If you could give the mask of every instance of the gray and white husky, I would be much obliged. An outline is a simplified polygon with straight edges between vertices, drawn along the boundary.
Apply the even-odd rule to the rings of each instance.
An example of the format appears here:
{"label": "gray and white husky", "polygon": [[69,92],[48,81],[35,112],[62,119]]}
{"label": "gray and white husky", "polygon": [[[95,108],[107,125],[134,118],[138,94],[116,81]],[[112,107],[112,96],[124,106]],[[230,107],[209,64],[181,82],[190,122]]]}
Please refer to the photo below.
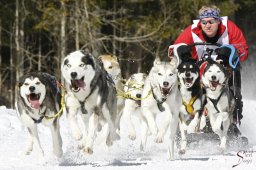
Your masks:
{"label": "gray and white husky", "polygon": [[[178,87],[177,72],[177,68],[178,62],[176,58],[172,58],[171,62],[164,62],[159,60],[159,58],[156,58],[153,66],[145,82],[142,98],[145,98],[142,102],[142,113],[146,120],[142,124],[143,129],[142,132],[142,138],[141,149],[144,150],[146,144],[148,127],[152,135],[156,135],[156,142],[158,143],[163,142],[163,138],[166,131],[169,126],[170,132],[170,141],[168,150],[169,152],[169,159],[174,159],[174,141],[179,120],[179,109],[181,105],[181,96]],[[158,128],[156,120],[156,116],[160,114],[162,111],[164,115],[164,118]],[[150,90],[153,94],[146,98],[148,94]]]}
{"label": "gray and white husky", "polygon": [[59,110],[59,106],[61,98],[60,89],[58,89],[55,77],[50,75],[46,73],[29,73],[23,76],[19,80],[18,89],[18,93],[16,101],[16,109],[22,122],[27,129],[29,133],[29,137],[28,144],[26,149],[25,154],[30,154],[33,149],[37,151],[37,155],[39,156],[39,162],[43,161],[44,152],[43,151],[40,143],[38,134],[37,125],[41,123],[49,127],[51,131],[53,144],[53,153],[58,157],[62,157],[62,140],[60,135],[59,122],[59,117],[55,116]]}
{"label": "gray and white husky", "polygon": [[[112,81],[103,67],[102,63],[96,58],[91,54],[80,51],[74,51],[66,56],[62,62],[61,71],[67,85],[67,94],[65,99],[66,103],[67,118],[70,128],[72,135],[76,140],[80,141],[80,146],[85,153],[92,154],[93,152],[93,146],[97,130],[101,129],[103,133],[104,138],[103,138],[108,146],[112,144],[113,141],[119,139],[119,135],[115,132],[119,128],[120,116],[117,112],[117,104],[116,91]],[[77,120],[77,114],[80,112],[85,126],[82,133],[81,132]]]}
{"label": "gray and white husky", "polygon": [[211,60],[209,60],[202,64],[204,65],[204,70],[200,70],[202,71],[202,80],[201,80],[206,91],[206,98],[207,102],[205,106],[205,110],[208,114],[210,122],[213,132],[214,132],[219,136],[220,140],[220,148],[223,152],[224,151],[226,147],[227,136],[227,132],[231,123],[233,110],[234,110],[234,98],[233,94],[229,92],[228,87],[228,73],[223,66],[216,62]]}

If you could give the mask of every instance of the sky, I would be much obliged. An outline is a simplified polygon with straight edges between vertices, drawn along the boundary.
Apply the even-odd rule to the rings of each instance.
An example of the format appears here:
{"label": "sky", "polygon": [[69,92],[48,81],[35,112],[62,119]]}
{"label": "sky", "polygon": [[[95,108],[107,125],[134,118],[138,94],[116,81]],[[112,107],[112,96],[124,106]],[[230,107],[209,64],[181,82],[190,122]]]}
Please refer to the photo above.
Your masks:
{"label": "sky", "polygon": [[[256,120],[256,100],[248,100],[244,99],[244,116],[240,127],[242,132],[249,140],[249,146],[245,147],[240,147],[233,146],[228,148],[224,155],[218,151],[217,141],[201,141],[198,143],[193,143],[189,146],[186,154],[182,156],[177,155],[178,150],[175,146],[175,160],[171,161],[167,160],[168,133],[165,137],[164,143],[160,144],[153,143],[153,137],[149,136],[146,151],[142,153],[139,148],[140,140],[140,131],[139,120],[135,117],[132,119],[136,126],[137,137],[135,141],[128,140],[125,121],[121,120],[121,139],[114,143],[112,147],[108,148],[96,139],[93,155],[86,155],[78,149],[77,144],[71,137],[65,114],[60,118],[61,126],[61,134],[63,141],[63,156],[58,159],[52,154],[52,148],[51,137],[49,128],[40,124],[39,127],[39,136],[42,147],[45,153],[44,163],[38,163],[36,152],[34,152],[30,155],[24,155],[25,146],[27,137],[27,132],[16,114],[15,110],[9,109],[4,106],[0,106],[0,170],[23,169],[51,170],[52,169],[63,170],[67,169],[72,170],[88,169],[121,170],[137,169],[144,170],[155,169],[159,170],[172,169],[187,169],[191,170],[208,169],[217,169],[221,170],[232,169],[246,169],[251,170],[256,168],[256,137],[255,133],[256,125],[254,121]],[[232,168],[233,165],[237,165],[236,167]]]}

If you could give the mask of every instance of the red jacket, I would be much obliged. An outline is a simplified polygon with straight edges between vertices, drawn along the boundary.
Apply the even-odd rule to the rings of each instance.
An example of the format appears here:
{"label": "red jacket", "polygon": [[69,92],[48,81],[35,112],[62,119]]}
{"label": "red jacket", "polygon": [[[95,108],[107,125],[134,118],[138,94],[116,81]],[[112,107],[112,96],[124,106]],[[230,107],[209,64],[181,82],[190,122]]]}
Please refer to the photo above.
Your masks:
{"label": "red jacket", "polygon": [[[241,44],[238,46],[235,45],[235,48],[238,50],[239,54],[245,53],[242,57],[241,55],[240,61],[244,61],[248,56],[248,47],[246,41],[242,32],[232,21],[228,20],[227,25],[228,28],[229,44]],[[197,35],[201,40],[205,42],[202,32],[202,27],[201,29],[200,21],[197,26],[192,30],[191,29],[191,25],[186,28],[179,36],[177,39],[176,39],[174,44],[183,43],[190,44],[194,43],[194,41],[192,37],[192,33],[191,31]],[[222,24],[220,24],[219,27],[220,31],[218,31],[220,35],[222,35],[227,27]],[[193,47],[192,50],[192,56],[194,59],[198,59],[198,58],[195,47]]]}

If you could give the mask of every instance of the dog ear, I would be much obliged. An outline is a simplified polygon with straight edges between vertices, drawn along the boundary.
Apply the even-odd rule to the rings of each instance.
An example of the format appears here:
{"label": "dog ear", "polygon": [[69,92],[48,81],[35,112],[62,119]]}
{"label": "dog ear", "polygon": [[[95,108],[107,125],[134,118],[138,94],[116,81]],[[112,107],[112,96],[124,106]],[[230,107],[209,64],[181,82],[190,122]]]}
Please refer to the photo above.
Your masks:
{"label": "dog ear", "polygon": [[159,57],[156,57],[154,61],[154,66],[156,66],[162,63],[161,62],[161,61]]}

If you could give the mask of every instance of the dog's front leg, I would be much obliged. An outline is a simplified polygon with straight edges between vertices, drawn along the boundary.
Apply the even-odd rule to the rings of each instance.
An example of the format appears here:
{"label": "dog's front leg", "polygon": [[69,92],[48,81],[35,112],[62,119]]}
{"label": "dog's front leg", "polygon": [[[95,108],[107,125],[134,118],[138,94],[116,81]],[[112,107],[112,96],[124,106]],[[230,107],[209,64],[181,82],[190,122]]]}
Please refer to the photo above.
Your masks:
{"label": "dog's front leg", "polygon": [[183,120],[179,119],[179,128],[181,137],[180,142],[180,149],[179,154],[185,154],[186,150],[187,142],[185,131],[186,129],[184,127],[185,122]]}
{"label": "dog's front leg", "polygon": [[93,149],[92,148],[95,136],[96,129],[98,128],[99,118],[100,117],[96,114],[94,113],[90,116],[89,120],[88,133],[86,141],[86,144],[84,148],[84,152],[88,154],[92,154],[93,153]]}
{"label": "dog's front leg", "polygon": [[164,108],[166,109],[164,113],[164,120],[161,122],[157,136],[155,140],[156,143],[162,143],[164,139],[164,134],[165,134],[168,127],[170,123],[170,121],[172,118],[172,114],[170,110],[168,105],[164,102],[163,105]]}
{"label": "dog's front leg", "polygon": [[145,118],[146,118],[149,129],[154,136],[156,136],[158,131],[157,124],[156,126],[155,118],[153,114],[148,108],[144,107],[142,109],[142,113]]}
{"label": "dog's front leg", "polygon": [[169,136],[170,141],[168,149],[168,156],[169,160],[173,160],[174,158],[174,145],[176,132],[178,125],[179,120],[178,119],[178,113],[177,115],[173,115],[170,123],[170,138]]}
{"label": "dog's front leg", "polygon": [[147,120],[143,117],[141,117],[141,122],[140,120],[141,128],[141,140],[140,149],[141,151],[145,151],[147,140],[148,133],[148,129]]}
{"label": "dog's front leg", "polygon": [[197,111],[194,117],[190,123],[189,124],[187,128],[187,132],[188,134],[193,133],[197,132],[196,131],[196,126],[198,125],[199,119],[199,114]]}
{"label": "dog's front leg", "polygon": [[34,123],[34,122],[28,114],[24,113],[22,114],[21,115],[21,119],[22,121],[25,125],[27,129],[29,134],[27,148],[26,146],[25,154],[29,155],[33,149],[33,146],[36,151],[39,159],[39,162],[43,161],[44,153],[41,147],[38,135],[37,124]]}
{"label": "dog's front leg", "polygon": [[52,136],[53,148],[53,152],[56,156],[60,158],[61,157],[63,153],[62,148],[62,139],[60,133],[59,120],[58,118],[54,120],[52,125],[50,127]]}
{"label": "dog's front leg", "polygon": [[131,140],[135,140],[136,138],[136,132],[133,124],[131,118],[131,112],[130,108],[127,108],[126,105],[123,111],[123,118],[126,124],[127,124],[128,132],[128,136]]}
{"label": "dog's front leg", "polygon": [[67,118],[68,122],[71,132],[72,135],[75,140],[80,140],[82,138],[82,134],[78,125],[77,118],[77,114],[78,110],[81,106],[78,100],[74,97],[72,93],[68,93],[66,96],[66,106]]}

